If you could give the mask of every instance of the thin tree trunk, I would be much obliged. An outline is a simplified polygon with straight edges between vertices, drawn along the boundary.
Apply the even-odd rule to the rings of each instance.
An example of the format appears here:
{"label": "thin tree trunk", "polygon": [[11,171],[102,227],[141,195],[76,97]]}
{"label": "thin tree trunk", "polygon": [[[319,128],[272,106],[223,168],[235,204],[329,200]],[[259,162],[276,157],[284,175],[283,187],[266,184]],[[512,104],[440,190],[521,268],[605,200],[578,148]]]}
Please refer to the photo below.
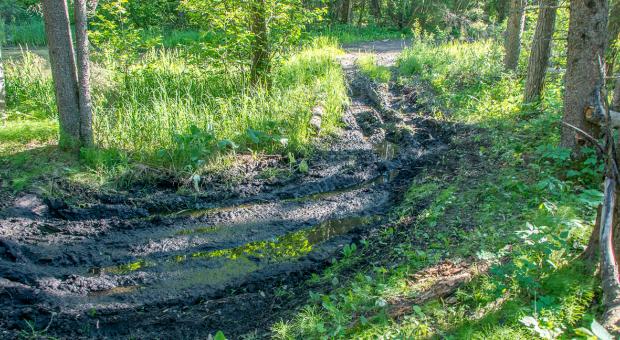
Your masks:
{"label": "thin tree trunk", "polygon": [[352,3],[351,0],[342,0],[342,5],[340,9],[340,22],[343,24],[349,24],[351,20]]}
{"label": "thin tree trunk", "polygon": [[260,83],[269,86],[270,61],[270,51],[267,21],[267,11],[266,0],[253,0],[252,16],[252,31],[254,38],[252,50],[251,82],[254,86]]}
{"label": "thin tree trunk", "polygon": [[505,69],[515,71],[518,65],[521,46],[521,39],[524,28],[525,20],[525,0],[511,0],[510,14],[505,35],[505,52],[504,63]]}
{"label": "thin tree trunk", "polygon": [[612,110],[616,111],[620,111],[620,75],[617,75],[614,84],[614,88],[612,106]]}
{"label": "thin tree trunk", "polygon": [[[567,53],[567,68],[565,79],[564,112],[563,121],[579,128],[595,137],[599,135],[599,128],[585,119],[584,112],[585,108],[590,105],[591,99],[601,80],[600,61],[604,62],[604,56],[607,39],[607,26],[608,0],[573,0],[570,4],[570,14]],[[583,139],[570,128],[563,125],[560,146],[577,150]]]}
{"label": "thin tree trunk", "polygon": [[375,24],[379,24],[381,21],[381,7],[380,0],[370,0],[370,7],[372,15],[374,19]]}
{"label": "thin tree trunk", "polygon": [[2,58],[1,45],[0,46],[0,117],[2,121],[3,126],[5,126],[6,125],[7,117],[6,94],[5,85],[5,80],[3,62]]}
{"label": "thin tree trunk", "polygon": [[551,49],[551,42],[554,30],[558,0],[541,0],[536,29],[533,39],[531,51],[529,60],[524,99],[524,102],[534,102],[540,99],[543,90],[544,82],[549,61]]}
{"label": "thin tree trunk", "polygon": [[611,6],[609,14],[608,31],[608,43],[607,64],[608,62],[607,74],[610,75],[614,74],[614,68],[615,60],[618,53],[618,49],[614,46],[620,32],[620,0],[616,0],[611,2]]}
{"label": "thin tree trunk", "polygon": [[358,13],[358,17],[357,26],[360,27],[361,27],[364,16],[366,9],[366,4],[367,0],[361,0],[361,5],[360,9]]}
{"label": "thin tree trunk", "polygon": [[498,23],[499,23],[503,22],[506,18],[507,14],[509,10],[508,6],[509,0],[499,0],[497,4],[498,8],[497,7],[498,17]]}
{"label": "thin tree trunk", "polygon": [[75,7],[74,12],[75,18],[77,67],[78,73],[79,106],[80,108],[80,138],[82,146],[90,147],[94,144],[94,140],[92,126],[92,107],[90,89],[89,45],[87,29],[87,15],[86,0],[74,0]]}
{"label": "thin tree trunk", "polygon": [[42,0],[42,6],[44,17],[46,34],[48,42],[51,69],[55,87],[55,92],[59,117],[59,145],[61,149],[74,150],[79,150],[80,144],[80,109],[79,105],[77,75],[73,45],[70,30],[67,3],[63,0]]}

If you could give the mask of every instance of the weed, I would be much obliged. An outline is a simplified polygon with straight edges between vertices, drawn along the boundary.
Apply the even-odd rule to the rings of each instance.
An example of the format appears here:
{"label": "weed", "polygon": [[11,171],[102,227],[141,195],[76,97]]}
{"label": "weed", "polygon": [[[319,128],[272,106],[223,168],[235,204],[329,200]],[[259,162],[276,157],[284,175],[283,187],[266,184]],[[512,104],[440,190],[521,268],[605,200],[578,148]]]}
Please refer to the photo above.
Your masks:
{"label": "weed", "polygon": [[375,56],[370,54],[366,54],[358,57],[357,63],[360,69],[361,73],[373,80],[380,83],[388,83],[391,78],[391,72],[389,68],[385,66],[377,65],[377,62]]}

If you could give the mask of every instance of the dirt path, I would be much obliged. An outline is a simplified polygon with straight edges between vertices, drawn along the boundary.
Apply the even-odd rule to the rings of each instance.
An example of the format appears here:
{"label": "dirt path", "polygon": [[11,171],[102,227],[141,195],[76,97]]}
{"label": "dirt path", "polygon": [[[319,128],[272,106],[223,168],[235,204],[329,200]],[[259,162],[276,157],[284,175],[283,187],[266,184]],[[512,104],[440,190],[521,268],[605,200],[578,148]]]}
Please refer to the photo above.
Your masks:
{"label": "dirt path", "polygon": [[[0,337],[16,337],[19,331],[27,328],[24,320],[30,320],[35,329],[63,338],[72,337],[203,338],[220,330],[233,337],[257,330],[264,330],[285,311],[305,301],[308,295],[295,290],[309,274],[323,268],[340,249],[386,221],[386,215],[421,167],[439,157],[445,150],[445,140],[450,137],[438,124],[415,114],[415,94],[408,89],[374,84],[357,72],[355,62],[360,50],[373,49],[382,65],[392,66],[405,41],[388,41],[347,47],[348,53],[341,60],[350,87],[351,104],[344,117],[345,126],[339,136],[322,142],[319,150],[311,160],[309,173],[283,182],[252,182],[240,184],[225,195],[216,192],[211,199],[162,195],[161,201],[142,206],[139,200],[102,198],[100,204],[83,207],[68,207],[64,202],[44,201],[33,195],[22,196],[9,208],[0,213]],[[186,208],[170,213],[157,213],[162,206]]]}

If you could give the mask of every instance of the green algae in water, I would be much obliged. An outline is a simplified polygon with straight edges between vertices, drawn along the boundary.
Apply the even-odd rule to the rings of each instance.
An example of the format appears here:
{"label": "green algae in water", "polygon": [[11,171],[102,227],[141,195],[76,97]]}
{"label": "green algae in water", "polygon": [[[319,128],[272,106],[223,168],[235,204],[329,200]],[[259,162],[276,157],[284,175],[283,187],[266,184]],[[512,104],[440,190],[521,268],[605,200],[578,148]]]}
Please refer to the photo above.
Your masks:
{"label": "green algae in water", "polygon": [[205,227],[201,227],[193,229],[188,229],[182,230],[177,232],[176,235],[183,235],[202,234],[211,233],[216,231],[221,227],[217,226],[207,226]]}
{"label": "green algae in water", "polygon": [[191,254],[191,258],[227,258],[235,260],[240,258],[251,257],[276,261],[282,261],[294,259],[306,255],[312,251],[315,246],[332,238],[346,233],[360,226],[364,226],[377,220],[377,217],[353,217],[336,220],[331,220],[320,224],[312,228],[290,233],[276,238],[272,240],[252,242],[239,247],[206,252],[199,252]]}
{"label": "green algae in water", "polygon": [[120,275],[125,274],[136,271],[143,268],[155,266],[155,262],[151,262],[141,259],[141,260],[119,265],[100,268],[93,268],[88,271],[92,274],[96,274],[107,273]]}
{"label": "green algae in water", "polygon": [[[245,262],[253,262],[248,258],[255,258],[278,262],[283,261],[289,261],[306,255],[312,251],[316,245],[320,244],[337,236],[345,234],[356,228],[370,224],[377,221],[380,217],[374,216],[362,216],[326,221],[311,228],[289,233],[275,238],[271,240],[251,242],[238,247],[205,252],[197,252],[186,255],[176,255],[159,264],[180,264],[190,259],[226,259]],[[136,271],[144,268],[153,267],[158,264],[141,259],[137,261],[117,266],[101,268],[96,271],[120,275]]]}

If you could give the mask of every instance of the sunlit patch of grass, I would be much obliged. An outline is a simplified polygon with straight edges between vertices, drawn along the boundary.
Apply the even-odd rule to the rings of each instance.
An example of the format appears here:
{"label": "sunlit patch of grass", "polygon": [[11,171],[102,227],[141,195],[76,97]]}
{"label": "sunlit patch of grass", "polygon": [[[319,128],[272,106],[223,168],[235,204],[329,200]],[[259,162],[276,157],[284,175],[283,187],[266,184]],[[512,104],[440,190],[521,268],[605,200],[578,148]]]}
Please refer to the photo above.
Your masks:
{"label": "sunlit patch of grass", "polygon": [[359,67],[361,72],[368,77],[373,80],[380,83],[388,83],[391,77],[391,72],[389,68],[385,66],[378,65],[375,56],[371,54],[366,54],[358,57],[357,63]]}
{"label": "sunlit patch of grass", "polygon": [[391,27],[368,25],[361,26],[347,25],[332,25],[327,27],[321,28],[310,32],[310,36],[328,37],[335,40],[341,44],[350,44],[354,43],[390,39],[403,39],[411,34],[405,30],[399,30],[395,28]]}

